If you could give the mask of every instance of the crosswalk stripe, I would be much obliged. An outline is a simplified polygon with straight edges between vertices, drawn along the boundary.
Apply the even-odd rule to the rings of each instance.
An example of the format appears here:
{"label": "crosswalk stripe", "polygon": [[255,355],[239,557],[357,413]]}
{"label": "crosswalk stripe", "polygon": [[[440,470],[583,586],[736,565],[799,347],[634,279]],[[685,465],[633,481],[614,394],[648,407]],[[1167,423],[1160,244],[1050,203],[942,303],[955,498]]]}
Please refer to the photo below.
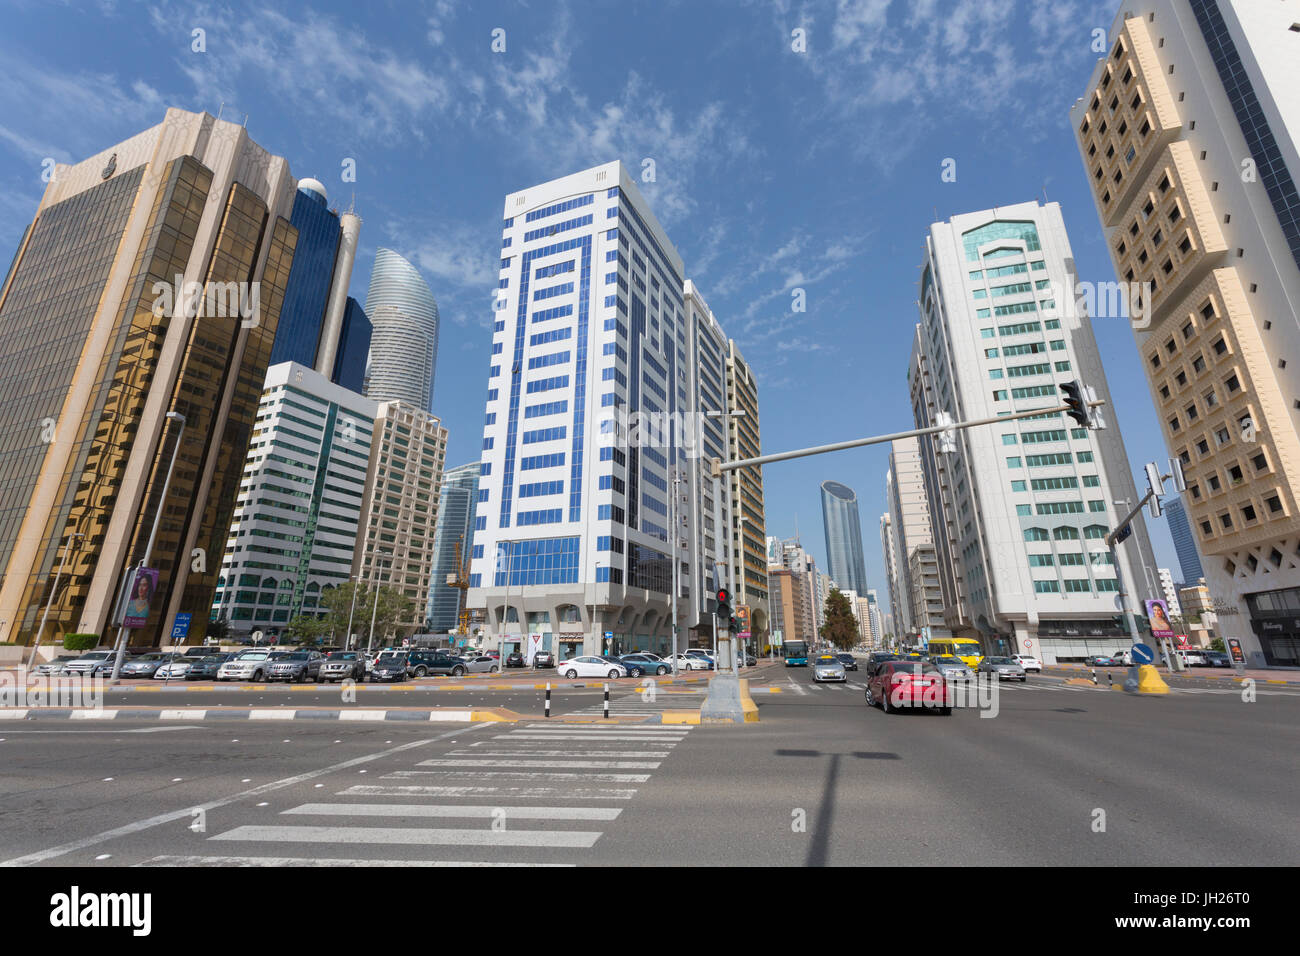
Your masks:
{"label": "crosswalk stripe", "polygon": [[463,768],[484,767],[552,768],[593,769],[657,769],[661,764],[657,761],[623,760],[539,759],[473,759],[435,758],[419,762],[416,766],[429,767],[459,767]]}
{"label": "crosswalk stripe", "polygon": [[[530,739],[535,740],[574,740],[592,742],[593,735],[576,733],[570,734],[527,734],[516,732],[512,734],[496,735],[495,739],[512,740]],[[646,736],[628,735],[607,735],[600,739],[623,741],[648,740],[659,742],[681,739],[677,737],[665,735]]]}
{"label": "crosswalk stripe", "polygon": [[472,770],[400,770],[382,775],[381,779],[416,779],[432,775],[447,777],[458,777],[471,776],[477,779],[485,778],[498,779],[531,779],[551,781],[580,780],[591,780],[605,782],[646,782],[650,779],[650,774],[638,774],[595,772],[525,771],[484,771]]}
{"label": "crosswalk stripe", "polygon": [[209,838],[215,841],[302,843],[467,846],[591,848],[602,835],[601,831],[456,829],[417,828],[244,825]]}
{"label": "crosswalk stripe", "polygon": [[575,758],[592,757],[615,758],[664,758],[670,755],[671,750],[657,750],[651,751],[633,750],[535,750],[531,749],[482,751],[464,750],[447,752],[449,757],[556,757]]}
{"label": "crosswalk stripe", "polygon": [[689,733],[691,727],[633,726],[612,725],[608,727],[584,727],[578,728],[560,727],[553,723],[531,723],[523,726],[530,732],[582,732],[596,734],[611,732],[628,732],[685,735]]}
{"label": "crosswalk stripe", "polygon": [[463,786],[441,785],[355,785],[339,792],[337,796],[371,796],[464,798],[468,797],[500,799],[569,799],[592,800],[631,800],[638,791],[636,788],[583,788]]}
{"label": "crosswalk stripe", "polygon": [[504,809],[508,819],[523,820],[588,820],[611,821],[621,814],[623,808],[541,806],[500,808],[487,805],[316,803],[308,803],[282,812],[293,815],[408,817],[435,817],[477,819],[492,819],[497,812]]}
{"label": "crosswalk stripe", "polygon": [[135,865],[142,867],[366,867],[573,867],[574,863],[449,861],[441,860],[367,860],[351,858],[306,858],[239,856],[203,856],[165,855],[152,858]]}

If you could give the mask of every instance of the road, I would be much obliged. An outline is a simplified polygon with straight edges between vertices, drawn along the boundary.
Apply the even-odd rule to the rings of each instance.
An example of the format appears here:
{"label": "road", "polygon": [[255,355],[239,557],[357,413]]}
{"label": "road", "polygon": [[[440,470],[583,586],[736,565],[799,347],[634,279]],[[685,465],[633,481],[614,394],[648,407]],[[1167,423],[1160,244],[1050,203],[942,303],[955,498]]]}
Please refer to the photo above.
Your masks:
{"label": "road", "polygon": [[[1300,695],[1294,688],[1263,690],[1248,704],[1234,687],[1186,688],[1156,699],[1066,684],[1046,675],[1000,689],[996,718],[975,711],[889,715],[866,706],[857,673],[847,686],[813,686],[807,670],[765,667],[751,672],[762,722],[744,726],[602,722],[600,690],[580,687],[556,696],[555,718],[541,719],[536,691],[438,691],[437,705],[511,707],[524,719],[452,727],[404,722],[135,720],[123,714],[111,723],[27,720],[0,724],[1,859],[11,864],[84,866],[297,864],[676,865],[1212,865],[1292,863],[1300,857],[1300,834],[1293,824]],[[700,691],[686,686],[676,701],[662,687],[652,702],[626,681],[614,691],[613,711],[625,721],[642,721]],[[257,706],[304,702],[316,689],[267,691]],[[169,706],[183,707],[232,692],[180,693]],[[372,691],[392,706],[397,699],[426,691]]]}

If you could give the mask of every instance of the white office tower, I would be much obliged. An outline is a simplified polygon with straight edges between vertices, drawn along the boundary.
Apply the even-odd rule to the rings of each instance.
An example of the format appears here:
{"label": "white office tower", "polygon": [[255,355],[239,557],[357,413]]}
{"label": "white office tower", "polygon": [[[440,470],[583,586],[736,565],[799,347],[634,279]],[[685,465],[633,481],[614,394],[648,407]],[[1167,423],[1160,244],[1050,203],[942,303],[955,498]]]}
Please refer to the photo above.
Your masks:
{"label": "white office tower", "polygon": [[1170,569],[1166,568],[1157,569],[1161,590],[1160,596],[1166,601],[1169,614],[1173,616],[1182,616],[1182,610],[1178,595],[1178,589],[1173,579]]}
{"label": "white office tower", "polygon": [[439,311],[431,291],[415,266],[396,252],[382,247],[377,250],[364,310],[372,325],[371,342],[364,387],[365,395],[379,401],[400,401],[426,412],[431,412],[439,337]]}
{"label": "white office tower", "polygon": [[214,615],[228,620],[233,633],[280,632],[297,616],[324,616],[323,594],[348,582],[360,522],[377,403],[331,382],[328,377],[295,362],[284,362],[268,368],[213,603]]}
{"label": "white office tower", "polygon": [[671,638],[672,551],[676,551],[682,645],[705,605],[700,591],[712,587],[713,549],[727,537],[715,534],[712,499],[700,490],[703,455],[725,455],[725,427],[703,426],[703,449],[693,415],[700,406],[722,410],[726,407],[726,339],[705,306],[685,280],[683,263],[621,163],[613,162],[506,196],[499,289],[493,337],[468,606],[485,610],[488,633],[508,651],[526,644],[565,656],[635,648],[666,652]]}
{"label": "white office tower", "polygon": [[[1127,634],[1117,608],[1117,578],[1103,539],[1118,515],[1117,500],[1137,500],[1133,479],[1088,316],[1058,307],[1053,294],[1076,286],[1073,259],[1058,205],[1030,202],[957,216],[930,227],[920,279],[920,321],[908,373],[917,426],[928,427],[944,412],[960,422],[1063,404],[1060,383],[1078,379],[1096,389],[1109,428],[1089,432],[1061,413],[956,431],[955,450],[945,453],[936,437],[921,438],[921,461],[938,550],[946,623],[955,635],[980,638],[987,652],[1040,654],[1048,661],[1081,659],[1092,653],[1109,652]],[[1144,522],[1138,517],[1131,538],[1120,547],[1123,578],[1135,599],[1160,593]]]}

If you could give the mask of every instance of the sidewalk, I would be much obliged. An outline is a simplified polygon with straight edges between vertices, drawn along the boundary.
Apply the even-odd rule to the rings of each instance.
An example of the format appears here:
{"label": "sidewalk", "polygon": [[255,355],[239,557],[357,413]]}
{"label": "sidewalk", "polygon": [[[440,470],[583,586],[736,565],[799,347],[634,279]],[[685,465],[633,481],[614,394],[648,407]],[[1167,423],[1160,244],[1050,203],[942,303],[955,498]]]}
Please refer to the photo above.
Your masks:
{"label": "sidewalk", "polygon": [[[1233,669],[1197,667],[1173,674],[1168,673],[1163,666],[1158,669],[1163,679],[1198,679],[1240,681],[1246,679],[1253,679],[1260,683],[1288,685],[1300,685],[1300,671],[1289,669],[1275,669],[1247,668],[1240,675]],[[1128,667],[1093,667],[1083,664],[1054,664],[1044,666],[1044,673],[1051,670],[1080,671],[1090,674],[1095,668],[1100,678],[1107,671],[1117,674],[1127,674]]]}

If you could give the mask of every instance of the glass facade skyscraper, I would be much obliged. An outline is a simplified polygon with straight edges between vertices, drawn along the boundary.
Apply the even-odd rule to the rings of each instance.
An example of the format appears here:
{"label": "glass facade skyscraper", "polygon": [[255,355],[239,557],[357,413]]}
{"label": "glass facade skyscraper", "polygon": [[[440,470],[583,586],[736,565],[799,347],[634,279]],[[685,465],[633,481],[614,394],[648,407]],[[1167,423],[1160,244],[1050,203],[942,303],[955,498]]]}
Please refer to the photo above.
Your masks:
{"label": "glass facade skyscraper", "polygon": [[473,538],[472,526],[477,496],[480,462],[476,461],[444,471],[433,546],[435,552],[427,614],[429,630],[435,633],[447,633],[456,629],[465,591],[446,583],[449,575],[459,575],[460,569],[457,562],[457,548],[459,544],[461,564],[468,560]]}
{"label": "glass facade skyscraper", "polygon": [[293,361],[310,368],[314,366],[333,274],[341,229],[338,215],[327,208],[325,195],[313,189],[311,180],[304,180],[295,194],[291,223],[298,231],[298,243],[287,285],[281,320],[274,342],[270,361],[272,365]]}
{"label": "glass facade skyscraper", "polygon": [[1194,534],[1190,525],[1183,502],[1178,496],[1162,501],[1162,506],[1166,513],[1170,532],[1178,559],[1182,576],[1181,581],[1186,586],[1195,586],[1204,573]]}
{"label": "glass facade skyscraper", "polygon": [[376,254],[364,311],[371,322],[371,339],[364,393],[377,401],[401,401],[425,411],[431,411],[439,331],[439,311],[432,293],[417,269],[397,252],[381,247]]}
{"label": "glass facade skyscraper", "polygon": [[349,297],[345,309],[339,345],[331,377],[332,381],[351,391],[360,393],[364,390],[365,369],[372,332],[371,323],[360,303],[355,298]]}
{"label": "glass facade skyscraper", "polygon": [[821,496],[829,575],[839,588],[849,588],[860,594],[867,594],[867,579],[858,499],[854,490],[839,482],[826,481],[821,484]]}

